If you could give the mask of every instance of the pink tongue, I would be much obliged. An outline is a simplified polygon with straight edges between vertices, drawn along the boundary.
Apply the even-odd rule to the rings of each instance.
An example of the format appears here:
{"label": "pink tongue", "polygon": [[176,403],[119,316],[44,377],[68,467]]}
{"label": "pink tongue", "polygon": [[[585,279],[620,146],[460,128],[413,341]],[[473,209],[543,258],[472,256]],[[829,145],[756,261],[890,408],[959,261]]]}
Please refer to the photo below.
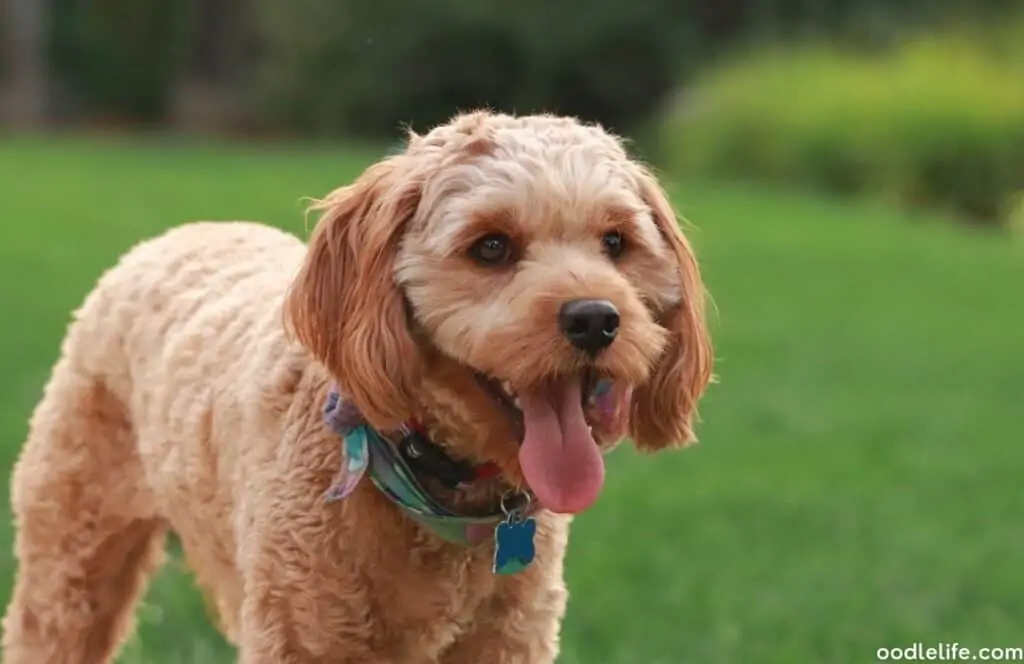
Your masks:
{"label": "pink tongue", "polygon": [[578,513],[589,507],[596,499],[603,485],[604,477],[603,459],[586,423],[581,402],[581,384],[578,378],[562,380],[552,386],[519,395],[524,420],[525,432],[519,455],[520,464],[527,483],[542,505],[552,511],[562,513]]}

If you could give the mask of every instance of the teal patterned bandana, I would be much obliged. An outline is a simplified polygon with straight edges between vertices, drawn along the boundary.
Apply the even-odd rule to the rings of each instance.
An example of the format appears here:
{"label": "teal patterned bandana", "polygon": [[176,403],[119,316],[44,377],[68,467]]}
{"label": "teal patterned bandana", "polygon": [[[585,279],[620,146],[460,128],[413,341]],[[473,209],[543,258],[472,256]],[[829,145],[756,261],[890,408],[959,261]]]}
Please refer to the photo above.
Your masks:
{"label": "teal patterned bandana", "polygon": [[331,390],[324,411],[325,423],[343,439],[343,468],[337,480],[326,493],[325,499],[329,502],[340,500],[351,494],[367,473],[375,486],[414,520],[449,542],[466,545],[478,543],[491,535],[497,525],[509,517],[506,509],[488,515],[471,517],[457,514],[436,502],[417,480],[414,474],[393,444],[359,418],[358,414],[345,402],[341,400],[337,390]]}
{"label": "teal patterned bandana", "polygon": [[[530,566],[536,554],[534,543],[537,525],[528,493],[511,493],[502,498],[499,511],[479,516],[468,516],[454,513],[436,501],[423,487],[396,445],[367,424],[353,404],[341,399],[337,388],[332,388],[324,409],[324,420],[328,427],[342,438],[343,466],[337,478],[324,497],[329,502],[341,500],[350,495],[366,474],[378,489],[416,522],[448,542],[469,546],[492,538],[494,545],[493,572],[500,575],[517,574]],[[610,414],[615,412],[614,397],[611,392],[612,381],[604,379],[597,382],[588,400],[599,412]],[[412,433],[410,429],[402,432],[406,437]]]}

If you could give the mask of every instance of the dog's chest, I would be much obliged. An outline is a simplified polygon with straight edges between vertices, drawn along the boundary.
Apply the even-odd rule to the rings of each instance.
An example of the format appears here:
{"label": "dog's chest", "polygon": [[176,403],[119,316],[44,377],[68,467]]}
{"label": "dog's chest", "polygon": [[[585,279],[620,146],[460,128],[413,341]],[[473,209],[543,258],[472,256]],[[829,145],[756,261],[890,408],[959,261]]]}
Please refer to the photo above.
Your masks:
{"label": "dog's chest", "polygon": [[375,594],[381,610],[377,613],[386,624],[383,632],[390,636],[386,649],[393,647],[400,652],[393,652],[396,661],[408,662],[435,661],[440,654],[471,628],[489,607],[498,589],[497,579],[490,568],[489,556],[474,554],[446,559],[442,565],[414,566],[393,575],[385,587],[377,587]]}

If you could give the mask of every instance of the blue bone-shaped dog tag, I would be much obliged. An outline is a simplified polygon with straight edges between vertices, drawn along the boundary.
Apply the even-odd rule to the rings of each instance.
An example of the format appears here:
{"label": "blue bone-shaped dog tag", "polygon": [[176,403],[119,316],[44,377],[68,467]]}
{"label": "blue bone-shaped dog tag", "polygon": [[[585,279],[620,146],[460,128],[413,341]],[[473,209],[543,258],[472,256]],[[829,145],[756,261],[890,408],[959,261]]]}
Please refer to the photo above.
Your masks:
{"label": "blue bone-shaped dog tag", "polygon": [[535,555],[534,537],[536,532],[536,521],[532,518],[524,518],[517,512],[513,511],[495,528],[495,549],[493,570],[495,574],[512,575],[521,572],[533,562]]}

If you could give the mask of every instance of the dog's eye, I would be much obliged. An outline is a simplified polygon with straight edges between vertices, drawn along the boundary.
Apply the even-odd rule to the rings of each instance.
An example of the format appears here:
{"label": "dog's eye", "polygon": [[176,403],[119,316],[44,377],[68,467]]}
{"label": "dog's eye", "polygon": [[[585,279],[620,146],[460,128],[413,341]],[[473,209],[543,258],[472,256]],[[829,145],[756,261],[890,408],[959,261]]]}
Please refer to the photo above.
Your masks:
{"label": "dog's eye", "polygon": [[489,266],[495,266],[510,260],[512,252],[512,242],[507,236],[500,234],[491,234],[481,238],[474,243],[469,250],[470,255],[481,264]]}
{"label": "dog's eye", "polygon": [[625,250],[626,246],[625,240],[621,233],[617,231],[612,231],[605,234],[602,239],[602,245],[603,249],[608,256],[613,259],[619,258]]}

